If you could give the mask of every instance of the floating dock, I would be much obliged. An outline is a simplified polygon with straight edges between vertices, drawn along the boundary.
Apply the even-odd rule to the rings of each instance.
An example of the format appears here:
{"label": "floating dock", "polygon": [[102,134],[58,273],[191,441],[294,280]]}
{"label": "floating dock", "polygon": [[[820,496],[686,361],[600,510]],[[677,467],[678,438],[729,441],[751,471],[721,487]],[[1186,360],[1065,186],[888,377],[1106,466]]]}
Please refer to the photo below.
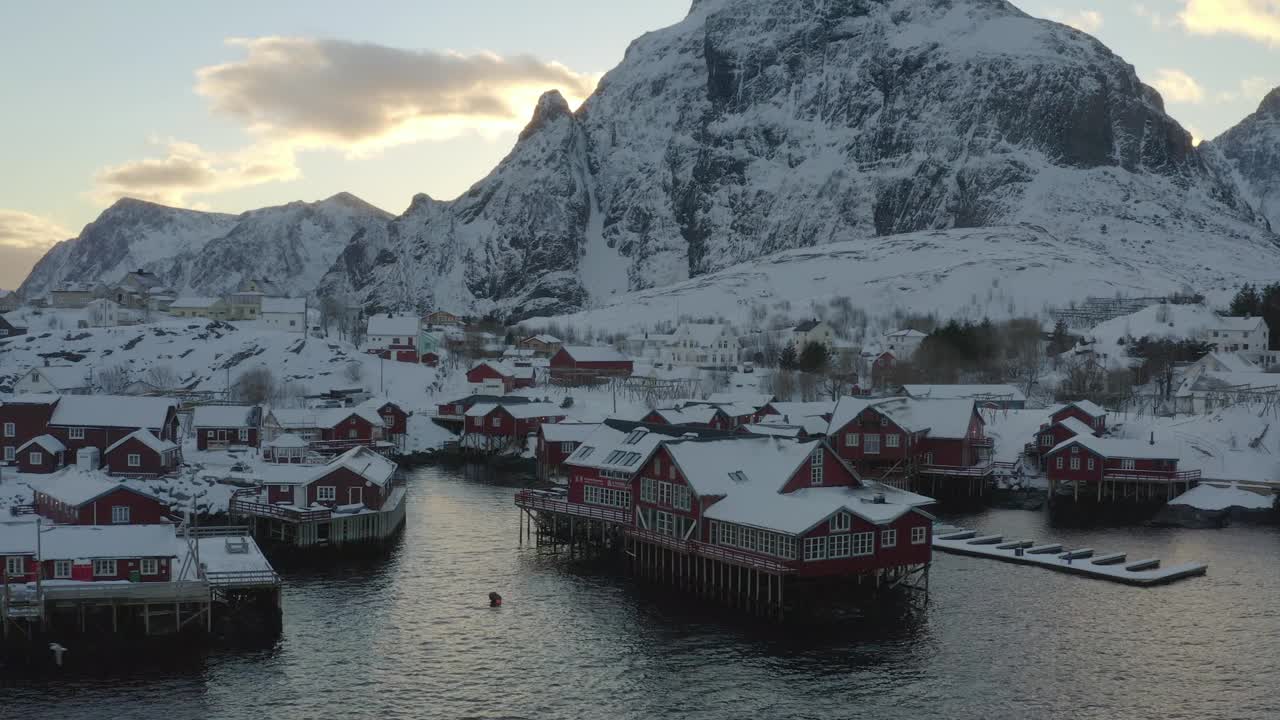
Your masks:
{"label": "floating dock", "polygon": [[1159,559],[1148,559],[1126,562],[1126,554],[1117,552],[1099,553],[1091,548],[1068,548],[1056,543],[1041,544],[1031,540],[1006,540],[1002,535],[980,535],[976,531],[938,524],[934,529],[933,548],[938,551],[1032,566],[1135,586],[1155,586],[1206,574],[1207,563],[1185,563],[1162,568]]}

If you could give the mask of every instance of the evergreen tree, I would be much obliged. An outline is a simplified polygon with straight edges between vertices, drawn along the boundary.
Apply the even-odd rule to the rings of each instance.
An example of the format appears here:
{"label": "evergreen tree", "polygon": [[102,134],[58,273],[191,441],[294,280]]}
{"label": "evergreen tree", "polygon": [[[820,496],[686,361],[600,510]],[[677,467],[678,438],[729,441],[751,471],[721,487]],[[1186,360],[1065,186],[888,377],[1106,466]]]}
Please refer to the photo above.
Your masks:
{"label": "evergreen tree", "polygon": [[1244,284],[1232,299],[1229,308],[1229,315],[1234,317],[1249,316],[1256,316],[1261,314],[1262,299],[1257,289],[1251,284]]}
{"label": "evergreen tree", "polygon": [[825,368],[829,360],[830,350],[825,344],[817,342],[807,342],[799,353],[798,364],[799,369],[807,373],[819,372]]}
{"label": "evergreen tree", "polygon": [[1071,349],[1074,345],[1074,342],[1070,335],[1066,321],[1060,318],[1055,324],[1049,343],[1048,350],[1050,354],[1056,355]]}
{"label": "evergreen tree", "polygon": [[797,353],[793,344],[787,344],[782,350],[779,355],[778,362],[778,367],[783,370],[795,370],[798,365]]}

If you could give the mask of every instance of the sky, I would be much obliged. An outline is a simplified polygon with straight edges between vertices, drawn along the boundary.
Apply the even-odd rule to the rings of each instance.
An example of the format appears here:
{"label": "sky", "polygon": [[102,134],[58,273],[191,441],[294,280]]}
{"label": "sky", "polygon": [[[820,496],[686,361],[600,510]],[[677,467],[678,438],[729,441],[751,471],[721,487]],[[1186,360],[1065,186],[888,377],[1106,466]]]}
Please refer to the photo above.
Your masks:
{"label": "sky", "polygon": [[[0,288],[14,288],[52,243],[73,237],[118,197],[131,196],[183,207],[232,213],[297,200],[315,201],[347,190],[392,213],[402,212],[419,191],[440,199],[454,198],[484,176],[509,151],[542,91],[557,87],[575,107],[639,34],[678,22],[687,12],[690,0],[490,0],[462,3],[451,0],[299,0],[178,3],[164,1],[39,3],[27,0],[7,4],[0,33],[0,204]],[[1144,81],[1160,90],[1168,109],[1195,137],[1211,139],[1253,111],[1267,91],[1280,84],[1280,0],[1015,0],[1023,10],[1089,31],[1134,66]]]}

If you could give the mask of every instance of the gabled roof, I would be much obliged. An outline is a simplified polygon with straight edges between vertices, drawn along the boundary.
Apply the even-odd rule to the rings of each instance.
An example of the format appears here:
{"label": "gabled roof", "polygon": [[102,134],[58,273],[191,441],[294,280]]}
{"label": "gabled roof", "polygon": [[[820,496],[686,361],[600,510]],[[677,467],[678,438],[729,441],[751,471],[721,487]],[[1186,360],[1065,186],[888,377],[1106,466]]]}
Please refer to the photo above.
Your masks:
{"label": "gabled roof", "polygon": [[290,433],[284,433],[264,443],[264,447],[279,448],[303,448],[308,447],[309,443],[297,435]]}
{"label": "gabled roof", "polygon": [[420,319],[412,315],[399,315],[377,314],[368,318],[366,333],[369,336],[401,336],[415,338],[420,331]]}
{"label": "gabled roof", "polygon": [[68,559],[161,557],[185,557],[188,551],[186,543],[177,537],[174,526],[169,524],[152,525],[55,525],[42,534],[40,551],[43,560]]}
{"label": "gabled roof", "polygon": [[1103,438],[1097,438],[1090,434],[1083,434],[1068,439],[1053,447],[1047,454],[1053,454],[1072,445],[1077,444],[1104,458],[1178,460],[1181,454],[1178,450],[1150,444],[1146,441]]}
{"label": "gabled roof", "polygon": [[758,410],[768,404],[773,400],[773,396],[767,394],[755,393],[730,392],[725,392],[713,393],[708,396],[706,402],[714,404],[736,404],[749,405]]}
{"label": "gabled roof", "polygon": [[48,452],[53,453],[64,452],[66,449],[65,445],[59,440],[51,435],[45,434],[33,438],[18,447],[17,451],[20,455],[28,446],[36,445]]}
{"label": "gabled roof", "polygon": [[315,414],[315,422],[318,427],[325,428],[332,428],[354,415],[378,427],[384,424],[384,419],[372,409],[362,406],[346,408],[336,408],[312,410]]}
{"label": "gabled roof", "polygon": [[270,314],[274,313],[287,314],[301,314],[305,312],[306,308],[306,298],[290,298],[266,297],[262,299],[261,314]]}
{"label": "gabled roof", "polygon": [[46,393],[27,393],[12,396],[6,399],[0,401],[0,406],[9,405],[31,405],[50,406],[54,405],[60,401],[61,395]]}
{"label": "gabled roof", "polygon": [[773,424],[764,423],[760,424],[746,424],[740,427],[743,431],[754,434],[786,438],[799,438],[804,429],[798,425]]}
{"label": "gabled roof", "polygon": [[657,414],[668,423],[674,425],[701,424],[709,424],[718,413],[722,412],[717,405],[690,405],[680,409],[670,408],[656,409],[650,412]]}
{"label": "gabled roof", "polygon": [[573,346],[565,345],[561,349],[577,362],[630,362],[631,359],[609,346]]}
{"label": "gabled roof", "polygon": [[178,445],[166,440],[162,440],[158,438],[148,430],[144,428],[135,431],[125,436],[109,446],[106,450],[108,454],[125,443],[135,439],[141,442],[156,453],[162,453],[178,449]]}
{"label": "gabled roof", "polygon": [[77,427],[163,428],[171,409],[176,409],[178,402],[169,398],[153,397],[97,395],[68,395],[60,399],[48,423],[55,426]]}
{"label": "gabled roof", "polygon": [[572,423],[562,422],[560,423],[545,423],[540,426],[540,431],[547,442],[582,442],[600,427],[600,423]]}
{"label": "gabled roof", "polygon": [[828,427],[828,434],[836,433],[869,407],[874,409],[908,432],[917,432],[928,430],[931,438],[966,438],[975,409],[974,401],[965,399],[945,400],[922,400],[904,397],[873,399],[844,397],[839,401]]}
{"label": "gabled roof", "polygon": [[510,404],[501,402],[497,403],[476,403],[469,408],[466,413],[466,417],[483,417],[501,407],[515,419],[525,419],[539,417],[561,417],[565,416],[565,411],[555,404],[538,402]]}
{"label": "gabled roof", "polygon": [[1104,416],[1108,413],[1104,408],[1088,400],[1070,401],[1052,413],[1056,414],[1067,408],[1073,406],[1081,410],[1090,416],[1096,418]]}
{"label": "gabled roof", "polygon": [[1224,329],[1241,332],[1255,330],[1260,323],[1265,327],[1264,319],[1260,316],[1252,316],[1250,317],[1219,317],[1217,327],[1220,329]]}
{"label": "gabled roof", "polygon": [[1095,429],[1089,426],[1073,416],[1069,416],[1064,419],[1056,422],[1055,425],[1060,425],[1078,436],[1083,435],[1088,436],[1092,436],[1096,434]]}
{"label": "gabled roof", "polygon": [[261,409],[257,406],[199,406],[194,409],[192,427],[231,428],[254,427],[259,424]]}
{"label": "gabled roof", "polygon": [[383,456],[364,446],[357,446],[340,455],[327,464],[317,473],[313,479],[318,479],[328,474],[339,467],[345,468],[371,482],[384,488],[394,475],[397,465]]}
{"label": "gabled roof", "polygon": [[538,334],[524,339],[520,341],[521,343],[525,342],[534,341],[541,342],[545,344],[558,344],[562,342],[560,339],[548,334]]}
{"label": "gabled roof", "polygon": [[85,472],[75,467],[69,467],[36,483],[29,483],[33,490],[69,505],[79,507],[108,493],[122,489],[158,501],[155,496],[124,483],[109,480],[98,471]]}
{"label": "gabled roof", "polygon": [[32,367],[24,376],[34,376],[42,379],[57,390],[69,390],[88,387],[90,383],[88,371],[85,367],[67,366]]}

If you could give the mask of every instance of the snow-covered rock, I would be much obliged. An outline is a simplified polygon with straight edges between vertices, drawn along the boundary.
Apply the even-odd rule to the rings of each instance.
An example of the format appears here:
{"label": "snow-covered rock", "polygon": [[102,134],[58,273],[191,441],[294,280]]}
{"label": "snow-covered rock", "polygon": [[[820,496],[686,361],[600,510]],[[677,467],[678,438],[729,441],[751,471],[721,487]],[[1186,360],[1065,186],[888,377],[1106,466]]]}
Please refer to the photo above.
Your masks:
{"label": "snow-covered rock", "polygon": [[1276,88],[1265,97],[1256,112],[1212,141],[1211,147],[1226,157],[1233,165],[1256,207],[1267,217],[1273,230],[1280,231],[1280,88]]}

